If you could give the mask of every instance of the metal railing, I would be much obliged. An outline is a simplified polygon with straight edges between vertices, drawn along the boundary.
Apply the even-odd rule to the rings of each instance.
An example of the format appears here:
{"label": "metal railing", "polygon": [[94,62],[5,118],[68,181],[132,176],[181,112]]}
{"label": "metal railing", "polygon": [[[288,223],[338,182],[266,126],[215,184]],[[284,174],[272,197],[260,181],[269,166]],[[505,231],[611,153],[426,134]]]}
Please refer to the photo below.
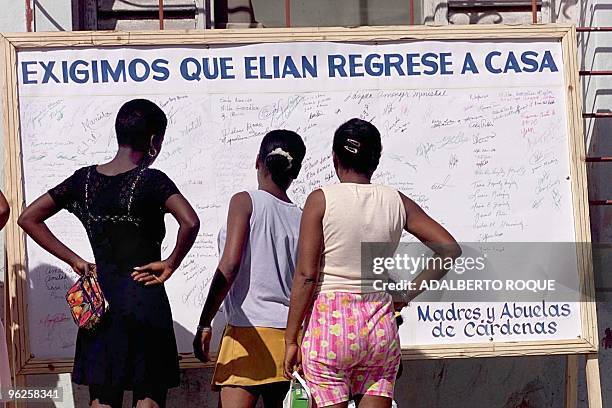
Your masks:
{"label": "metal railing", "polygon": [[[612,112],[583,112],[582,115],[583,119],[612,119]],[[612,32],[612,27],[599,27],[601,26],[587,27],[583,26],[581,27],[576,27],[576,31],[579,33],[591,32],[596,33]],[[579,70],[579,74],[581,77],[590,76],[612,76],[612,70]],[[584,160],[588,163],[612,163],[612,157],[608,156],[593,156],[587,155]],[[612,205],[612,200],[589,200],[590,205],[598,206],[603,205]]]}

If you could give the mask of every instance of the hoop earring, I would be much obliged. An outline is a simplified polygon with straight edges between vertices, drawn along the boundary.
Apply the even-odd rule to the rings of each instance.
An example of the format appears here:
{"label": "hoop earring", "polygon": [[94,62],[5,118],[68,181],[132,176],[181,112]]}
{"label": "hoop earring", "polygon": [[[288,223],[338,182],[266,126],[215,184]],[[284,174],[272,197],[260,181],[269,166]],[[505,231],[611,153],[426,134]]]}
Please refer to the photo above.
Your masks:
{"label": "hoop earring", "polygon": [[158,152],[155,148],[153,144],[153,142],[155,135],[151,135],[150,144],[150,148],[148,151],[148,155],[152,158],[156,156],[157,156]]}

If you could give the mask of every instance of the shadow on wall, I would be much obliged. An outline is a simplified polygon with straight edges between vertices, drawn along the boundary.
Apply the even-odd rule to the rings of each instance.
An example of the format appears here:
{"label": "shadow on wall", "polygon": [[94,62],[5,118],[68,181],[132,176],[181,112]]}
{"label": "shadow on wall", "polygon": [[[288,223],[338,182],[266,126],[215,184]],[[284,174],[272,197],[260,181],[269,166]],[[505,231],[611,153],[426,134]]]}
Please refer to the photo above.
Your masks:
{"label": "shadow on wall", "polygon": [[[60,23],[53,16],[49,10],[42,4],[40,0],[34,0],[32,6],[35,17],[39,15],[44,17],[52,27],[53,27],[58,31],[66,31],[70,29],[69,27],[62,27]],[[68,13],[69,11],[67,8],[64,12]],[[34,27],[35,32],[37,27]],[[36,20],[34,18],[34,23]]]}
{"label": "shadow on wall", "polygon": [[[612,140],[610,136],[612,129],[612,119],[606,118],[596,118],[591,120],[586,130],[588,136],[587,155],[598,156],[609,156],[612,152]],[[609,182],[612,176],[612,169],[609,164],[596,162],[587,164],[587,170],[589,190],[589,199],[594,200],[604,200],[612,198],[612,186]],[[609,242],[612,238],[612,212],[608,206],[591,206],[591,224],[592,238],[594,242]],[[612,101],[612,89],[603,89],[594,91],[594,106],[600,100]],[[607,275],[607,268],[602,269],[595,268],[596,281],[601,275]],[[603,113],[612,114],[612,106],[608,108],[595,109],[597,113]]]}
{"label": "shadow on wall", "polygon": [[[169,390],[167,408],[181,408],[194,406],[207,407],[213,407],[217,406],[218,398],[218,393],[211,390],[213,368],[208,367],[204,368],[181,369],[181,379],[179,387]],[[192,345],[194,337],[195,328],[189,330],[174,320],[174,329],[178,347],[181,357],[192,356]],[[226,324],[223,313],[218,313],[213,322],[213,338],[211,341],[211,351],[216,354],[221,337]]]}
{"label": "shadow on wall", "polygon": [[215,28],[228,28],[231,26],[240,25],[243,27],[254,27],[258,26],[253,5],[251,0],[214,0]]}
{"label": "shadow on wall", "polygon": [[[19,383],[13,377],[13,382],[14,386],[23,386],[31,388],[62,388],[64,402],[56,403],[54,406],[70,408],[74,407],[76,402],[73,398],[74,395],[69,374],[38,374],[25,376],[25,384]],[[45,274],[45,271],[57,270],[56,266],[45,264],[41,265],[27,274],[25,266],[19,264],[12,266],[12,272],[11,277],[7,276],[7,286],[11,281],[8,279],[20,279],[17,283],[17,288],[22,287],[27,297],[28,289],[28,281],[32,281],[31,277],[35,274]],[[18,344],[13,343],[9,344],[11,356],[13,363],[13,374],[16,362],[15,357],[19,351]],[[29,316],[26,316],[21,318],[25,320],[23,325],[29,325]],[[45,287],[33,287],[32,290],[35,294],[37,290],[45,290]],[[16,305],[16,299],[14,296],[10,301],[14,305]],[[15,315],[16,310],[9,310],[8,313]],[[43,318],[41,320],[45,326],[48,321]],[[56,336],[62,336],[63,340],[63,333],[56,332]],[[66,304],[65,310],[69,315],[68,307]],[[5,302],[6,306],[8,309],[8,302]],[[21,300],[27,303],[27,299]],[[14,321],[17,317],[11,317]],[[74,343],[74,337],[70,341]],[[55,287],[54,283],[49,285]]]}
{"label": "shadow on wall", "polygon": [[[575,21],[575,16],[572,15],[571,10],[578,5],[578,0],[550,0],[551,22],[558,22],[560,19],[564,22]],[[581,9],[586,2],[583,1],[581,3]],[[557,1],[559,1],[559,9],[557,9]]]}
{"label": "shadow on wall", "polygon": [[449,24],[459,24],[461,25],[466,24],[500,24],[504,22],[502,15],[498,11],[475,12],[449,11]]}
{"label": "shadow on wall", "polygon": [[[196,327],[190,328],[186,328],[176,321],[173,322],[177,346],[179,351],[179,355],[188,356],[192,355],[193,346],[192,346],[195,333]],[[213,337],[211,341],[211,352],[216,353],[221,338],[226,324],[224,313],[221,310],[215,317],[212,324],[213,330]]]}
{"label": "shadow on wall", "polygon": [[[49,333],[42,341],[51,340],[54,346],[65,349],[70,348],[69,352],[61,354],[72,355],[76,337],[76,327],[72,330],[66,330],[66,325],[74,326],[64,297],[73,280],[65,271],[53,265],[43,264],[28,272],[26,280],[24,275],[25,267],[21,265],[16,265],[12,276],[21,279],[19,283],[24,289],[25,293],[38,294],[45,297],[50,305],[48,315],[32,317],[40,322]],[[169,391],[167,406],[181,408],[192,406],[212,407],[217,405],[218,394],[211,391],[212,369],[208,368],[181,370],[181,382],[180,386]],[[64,401],[53,405],[59,408],[71,408],[89,406],[89,396],[88,387],[72,384],[70,374],[65,374],[43,374],[29,375],[25,377],[26,386],[42,388],[62,388]],[[174,321],[174,328],[179,348],[183,355],[190,355],[192,350],[193,332]],[[224,316],[220,312],[213,323],[214,335],[211,345],[213,350],[217,349],[225,324]],[[124,396],[124,407],[129,408],[132,400],[132,392],[126,392]],[[28,320],[23,323],[29,326],[32,322]],[[13,352],[17,352],[17,346],[13,345]],[[32,285],[28,291],[28,284]]]}

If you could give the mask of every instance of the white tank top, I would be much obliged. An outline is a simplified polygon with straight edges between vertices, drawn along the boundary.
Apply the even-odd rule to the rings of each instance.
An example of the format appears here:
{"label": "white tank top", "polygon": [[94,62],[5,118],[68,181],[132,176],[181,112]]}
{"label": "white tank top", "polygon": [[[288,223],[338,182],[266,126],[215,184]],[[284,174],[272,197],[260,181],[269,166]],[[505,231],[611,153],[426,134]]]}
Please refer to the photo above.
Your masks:
{"label": "white tank top", "polygon": [[[285,328],[290,300],[290,294],[297,257],[297,247],[302,210],[294,204],[285,202],[262,190],[248,191],[252,204],[252,213],[250,219],[250,230],[248,240],[244,248],[239,272],[224,302],[224,312],[229,325],[244,327],[262,327]],[[220,231],[218,242],[220,254],[222,253],[226,237],[226,226]]]}
{"label": "white tank top", "polygon": [[397,248],[406,220],[406,212],[401,198],[397,190],[387,186],[372,184],[340,183],[322,187],[325,198],[325,211],[323,219],[323,230],[324,248],[322,254],[319,292],[344,291],[356,293],[375,292],[374,287],[361,279],[361,242],[385,242],[394,244],[393,249]]}

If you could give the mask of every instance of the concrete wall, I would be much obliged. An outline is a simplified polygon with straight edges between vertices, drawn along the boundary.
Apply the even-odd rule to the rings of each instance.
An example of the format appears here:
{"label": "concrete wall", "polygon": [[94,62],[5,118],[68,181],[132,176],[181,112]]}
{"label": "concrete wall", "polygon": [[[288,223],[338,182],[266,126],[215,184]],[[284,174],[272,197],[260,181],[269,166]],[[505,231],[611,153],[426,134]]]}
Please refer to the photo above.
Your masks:
{"label": "concrete wall", "polygon": [[[33,0],[34,20],[34,31],[71,31],[73,26],[72,17],[72,0]],[[19,1],[12,1],[15,3],[24,3]]]}
{"label": "concrete wall", "polygon": [[[583,33],[578,35],[581,70],[612,70],[612,33]],[[595,259],[595,280],[598,298],[598,311],[600,340],[604,338],[606,329],[612,327],[612,277],[610,273],[610,262],[612,262],[612,254],[609,249]],[[612,76],[584,76],[581,82],[583,93],[583,108],[585,112],[612,112]],[[559,9],[560,15],[569,14],[574,17],[580,26],[612,26],[612,3],[602,0],[584,0],[573,8],[574,12]],[[587,154],[595,156],[612,156],[612,141],[611,137],[612,123],[611,119],[586,119],[585,124],[585,139]],[[612,186],[610,182],[612,174],[612,166],[606,163],[593,163],[588,166],[589,198],[598,200],[612,199]],[[612,242],[612,208],[608,206],[591,206],[591,229],[594,242]],[[612,403],[612,378],[609,374],[612,361],[612,350],[600,347],[600,368],[604,405]]]}
{"label": "concrete wall", "polygon": [[[565,358],[560,357],[510,358],[404,362],[404,374],[398,383],[396,399],[400,407],[431,408],[445,407],[496,408],[559,408],[563,406]],[[296,25],[362,24],[405,23],[407,16],[404,0],[387,0],[381,8],[381,2],[353,0],[329,2],[318,0],[305,1],[293,0],[293,20]],[[607,4],[602,0],[564,0],[545,3],[549,9],[543,13],[544,21],[561,22],[577,22],[581,25],[612,25],[612,4]],[[216,406],[217,395],[209,391],[210,370],[189,370],[182,373],[181,386],[169,393],[169,407]],[[612,33],[580,35],[580,58],[585,69],[612,69]],[[35,12],[36,21],[35,26],[38,30],[70,30],[72,18],[70,0],[39,0]],[[612,85],[606,78],[594,77],[582,81],[586,111],[612,112]],[[27,384],[39,386],[62,386],[67,399],[60,407],[80,407],[88,405],[87,388],[72,386],[68,375],[29,376]],[[591,154],[612,155],[611,120],[587,120],[585,140]],[[0,31],[25,31],[25,16],[23,2],[15,0],[0,0]],[[590,198],[612,198],[612,186],[609,182],[612,165],[592,165],[589,172]],[[256,18],[267,26],[282,26],[284,21],[283,0],[253,0]],[[592,227],[594,240],[603,242],[612,240],[612,208],[592,208]],[[602,349],[600,356],[604,406],[612,405],[612,376],[606,376],[612,356],[611,350]],[[425,0],[425,14],[422,21],[448,23],[444,2]],[[612,325],[612,303],[605,296],[606,292],[600,291],[599,316],[600,333]],[[612,277],[606,277],[609,261],[604,258],[596,262],[597,287],[601,289],[612,288]],[[580,377],[579,407],[587,407],[584,376]],[[510,23],[522,21],[525,16],[502,16],[502,22]],[[129,394],[125,406],[129,406]]]}
{"label": "concrete wall", "polygon": [[[291,0],[291,14],[292,26],[324,26],[393,25],[409,24],[410,12],[408,0],[386,0],[382,2],[374,0],[337,0],[333,1],[321,0]],[[284,0],[252,0],[256,20],[267,27],[285,27],[285,15]],[[421,21],[422,15],[421,1],[415,0],[414,20],[417,24]]]}

